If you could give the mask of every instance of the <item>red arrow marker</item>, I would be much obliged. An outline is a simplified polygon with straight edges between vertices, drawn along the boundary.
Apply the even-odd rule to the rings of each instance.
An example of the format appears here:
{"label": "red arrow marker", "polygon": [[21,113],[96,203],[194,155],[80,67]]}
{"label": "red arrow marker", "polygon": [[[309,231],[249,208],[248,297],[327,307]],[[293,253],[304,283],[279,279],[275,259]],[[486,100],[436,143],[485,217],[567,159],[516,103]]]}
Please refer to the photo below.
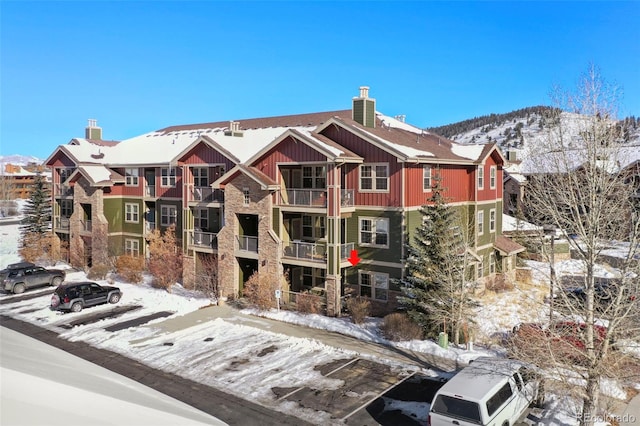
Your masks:
{"label": "red arrow marker", "polygon": [[351,250],[351,255],[347,260],[354,266],[359,263],[360,259],[357,254],[357,250]]}

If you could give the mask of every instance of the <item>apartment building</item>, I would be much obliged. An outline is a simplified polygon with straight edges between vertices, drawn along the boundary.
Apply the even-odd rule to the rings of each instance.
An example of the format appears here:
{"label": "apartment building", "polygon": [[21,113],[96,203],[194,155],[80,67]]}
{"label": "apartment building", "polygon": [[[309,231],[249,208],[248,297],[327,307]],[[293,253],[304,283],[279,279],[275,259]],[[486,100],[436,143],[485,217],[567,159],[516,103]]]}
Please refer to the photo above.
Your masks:
{"label": "apartment building", "polygon": [[[54,232],[69,248],[70,262],[87,266],[122,253],[148,255],[146,232],[175,225],[184,253],[184,284],[193,283],[206,260],[212,258],[217,261],[219,282],[224,297],[241,294],[244,282],[256,271],[289,278],[282,294],[293,295],[308,290],[324,298],[328,315],[339,315],[342,297],[349,291],[371,299],[375,313],[393,311],[404,271],[406,244],[423,219],[418,209],[428,201],[436,176],[441,180],[447,199],[460,210],[473,232],[471,242],[476,276],[480,281],[515,269],[514,255],[523,248],[501,235],[504,157],[495,145],[460,145],[404,122],[403,117],[392,117],[379,113],[367,87],[361,87],[359,96],[352,98],[351,109],[297,115],[172,126],[116,143],[102,143],[95,121],[90,121],[85,138],[78,138],[58,147],[44,163],[53,170]],[[361,261],[354,266],[347,260],[355,249]]]}

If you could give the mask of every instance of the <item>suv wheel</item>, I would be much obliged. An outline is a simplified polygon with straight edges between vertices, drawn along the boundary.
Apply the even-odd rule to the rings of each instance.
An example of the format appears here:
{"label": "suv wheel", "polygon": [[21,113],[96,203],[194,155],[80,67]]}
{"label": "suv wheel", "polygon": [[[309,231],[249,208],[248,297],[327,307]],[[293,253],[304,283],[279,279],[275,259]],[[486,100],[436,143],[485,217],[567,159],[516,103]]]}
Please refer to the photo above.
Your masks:
{"label": "suv wheel", "polygon": [[13,289],[13,293],[16,294],[20,294],[24,292],[25,291],[25,287],[24,284],[16,284]]}
{"label": "suv wheel", "polygon": [[60,285],[63,281],[62,277],[56,276],[58,277],[54,277],[51,284],[52,286],[56,286],[56,287]]}
{"label": "suv wheel", "polygon": [[80,312],[83,308],[82,303],[80,302],[74,302],[71,307],[70,310],[72,312]]}
{"label": "suv wheel", "polygon": [[113,304],[117,303],[120,299],[120,295],[116,293],[113,293],[109,298],[108,302]]}

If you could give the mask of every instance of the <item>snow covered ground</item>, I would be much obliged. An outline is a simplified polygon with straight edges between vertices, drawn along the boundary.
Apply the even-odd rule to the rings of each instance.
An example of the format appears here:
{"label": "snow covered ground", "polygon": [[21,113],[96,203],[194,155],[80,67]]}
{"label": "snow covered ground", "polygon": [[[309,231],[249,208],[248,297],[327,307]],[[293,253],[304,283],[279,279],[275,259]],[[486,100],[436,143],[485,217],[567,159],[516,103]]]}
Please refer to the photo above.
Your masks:
{"label": "snow covered ground", "polygon": [[[30,294],[42,292],[41,296],[15,304],[8,303],[0,305],[0,313],[60,332],[60,337],[73,341],[83,341],[97,347],[109,349],[156,368],[172,372],[317,424],[329,424],[329,414],[310,410],[305,411],[291,402],[276,401],[270,389],[277,386],[288,387],[311,386],[316,389],[332,389],[340,385],[339,381],[324,376],[315,369],[317,365],[352,358],[356,355],[348,350],[326,345],[314,339],[287,336],[252,327],[250,321],[245,325],[218,319],[197,324],[185,330],[167,333],[154,326],[166,319],[157,319],[142,327],[135,327],[109,332],[105,327],[147,314],[163,311],[172,312],[171,317],[185,315],[211,303],[209,299],[200,294],[175,285],[171,294],[147,284],[133,284],[115,281],[114,285],[122,288],[123,296],[118,306],[142,306],[117,318],[106,318],[96,322],[67,328],[61,327],[73,319],[89,312],[93,314],[113,309],[113,305],[97,306],[77,314],[65,314],[49,310],[50,295],[44,290],[36,290]],[[494,354],[501,349],[476,346],[473,351],[457,348],[443,349],[431,341],[387,342],[379,333],[379,320],[372,318],[363,325],[356,325],[344,318],[335,318],[284,311],[261,312],[245,309],[246,314],[265,316],[282,321],[338,332],[365,340],[464,361],[488,354]],[[481,341],[506,332],[519,322],[541,319],[547,314],[519,308],[514,299],[529,298],[539,300],[544,297],[545,285],[534,285],[530,287],[493,295],[478,313],[477,321],[481,326]],[[576,425],[574,404],[559,395],[549,395],[542,423],[552,425]],[[0,268],[18,260],[17,249],[19,225],[0,225]],[[536,283],[547,281],[548,265],[531,262]],[[419,419],[425,419],[429,404],[402,405],[403,412],[416,413]],[[32,380],[34,385],[40,386],[43,380],[56,380],[50,377],[26,376],[20,373],[11,373],[8,380]],[[576,272],[579,267],[573,260],[556,264],[557,273]],[[609,385],[604,391],[613,396],[625,396],[623,390]],[[69,271],[67,281],[85,279],[85,273]],[[421,371],[427,375],[437,376],[436,371]],[[398,370],[406,369],[406,365],[391,365]],[[3,396],[6,389],[3,369]],[[238,362],[242,362],[242,368],[233,368]],[[3,301],[17,296],[5,295]],[[2,365],[6,361],[3,347]],[[87,368],[88,375],[97,374]],[[13,401],[19,404],[29,401]]]}

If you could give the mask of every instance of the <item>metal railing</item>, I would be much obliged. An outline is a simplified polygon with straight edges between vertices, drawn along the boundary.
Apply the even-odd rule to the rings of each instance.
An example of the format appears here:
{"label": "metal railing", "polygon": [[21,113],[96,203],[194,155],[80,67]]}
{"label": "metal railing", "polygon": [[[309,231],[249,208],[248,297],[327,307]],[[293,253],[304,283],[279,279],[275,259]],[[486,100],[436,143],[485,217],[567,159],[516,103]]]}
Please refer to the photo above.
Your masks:
{"label": "metal railing", "polygon": [[189,233],[190,241],[190,245],[201,247],[212,248],[217,248],[217,233],[206,232],[202,231],[191,231]]}
{"label": "metal railing", "polygon": [[247,236],[241,235],[243,236],[236,236],[237,245],[237,249],[239,250],[253,252],[258,253],[258,236]]}
{"label": "metal railing", "polygon": [[85,220],[81,222],[83,231],[91,232],[92,230],[92,221],[90,220]]}
{"label": "metal railing", "polygon": [[189,201],[206,202],[224,202],[224,192],[220,189],[214,189],[210,187],[195,187],[189,192],[190,196]]}
{"label": "metal railing", "polygon": [[70,219],[66,217],[56,217],[55,220],[55,228],[61,230],[69,230],[70,228]]}
{"label": "metal railing", "polygon": [[353,207],[354,205],[354,201],[355,191],[352,189],[341,189],[341,207]]}
{"label": "metal railing", "polygon": [[55,192],[55,196],[72,196],[73,194],[73,188],[69,185],[59,184],[55,184],[54,188]]}
{"label": "metal railing", "polygon": [[283,245],[283,255],[286,257],[290,257],[298,259],[307,259],[317,261],[324,261],[326,258],[326,245],[322,244],[296,241],[291,241]]}
{"label": "metal railing", "polygon": [[355,243],[350,243],[340,244],[340,258],[342,259],[346,259],[350,257],[351,255],[351,251],[355,249]]}
{"label": "metal railing", "polygon": [[309,206],[320,207],[327,207],[326,194],[326,190],[322,189],[287,189],[280,192],[279,203],[287,205]]}
{"label": "metal railing", "polygon": [[156,186],[154,185],[149,185],[145,186],[145,196],[148,197],[155,197],[156,195]]}
{"label": "metal railing", "polygon": [[153,232],[156,228],[156,222],[145,221],[145,230],[148,232]]}

